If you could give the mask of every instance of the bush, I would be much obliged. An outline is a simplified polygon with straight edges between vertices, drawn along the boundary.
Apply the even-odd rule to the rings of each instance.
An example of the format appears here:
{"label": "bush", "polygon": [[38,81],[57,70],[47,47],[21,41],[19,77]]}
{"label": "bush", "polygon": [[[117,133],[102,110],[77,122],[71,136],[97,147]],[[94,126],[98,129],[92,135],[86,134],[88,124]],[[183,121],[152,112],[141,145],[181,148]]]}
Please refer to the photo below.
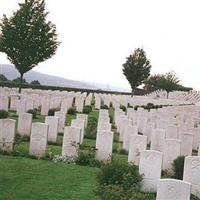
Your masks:
{"label": "bush", "polygon": [[54,113],[60,110],[59,108],[53,108],[48,111],[48,116],[54,116],[56,114]]}
{"label": "bush", "polygon": [[119,152],[119,154],[128,155],[128,151],[125,149],[120,149]]}
{"label": "bush", "polygon": [[97,178],[98,183],[100,186],[111,185],[117,185],[122,187],[124,191],[128,191],[129,190],[133,188],[131,187],[138,188],[139,188],[141,179],[143,178],[139,175],[139,171],[137,166],[131,165],[127,163],[122,163],[118,161],[113,161],[112,163],[108,163],[102,166],[101,171],[98,175]]}
{"label": "bush", "polygon": [[4,110],[0,110],[0,119],[4,119],[8,117],[8,112]]}
{"label": "bush", "polygon": [[125,106],[121,105],[120,104],[120,109],[122,109],[125,113],[126,111],[127,110]]}
{"label": "bush", "polygon": [[103,105],[102,104],[101,109],[109,109],[107,105]]}
{"label": "bush", "polygon": [[74,115],[76,114],[76,108],[74,107],[70,107],[68,110],[67,114]]}
{"label": "bush", "polygon": [[102,200],[125,200],[125,196],[126,196],[123,191],[123,190],[120,186],[114,185],[105,185],[107,186],[99,187],[98,188],[96,192],[97,195],[101,197]]}
{"label": "bush", "polygon": [[84,106],[83,111],[84,114],[89,114],[92,110],[92,106],[88,105],[86,106]]}
{"label": "bush", "polygon": [[35,109],[31,109],[26,112],[32,114],[33,119],[36,119],[37,111]]}
{"label": "bush", "polygon": [[140,187],[140,183],[142,179],[142,177],[139,173],[138,167],[127,163],[121,163],[118,161],[113,161],[112,163],[108,163],[103,165],[101,168],[101,170],[97,176],[97,180],[98,184],[97,187],[96,192],[103,200],[107,199],[120,200],[127,200],[132,196],[133,190],[138,190]]}
{"label": "bush", "polygon": [[136,105],[135,107],[134,105],[134,110],[136,110],[136,112],[138,108],[139,106],[140,105]]}
{"label": "bush", "polygon": [[183,178],[184,162],[185,158],[184,156],[180,156],[174,160],[172,164],[173,174],[174,172],[173,177],[173,178],[182,180]]}
{"label": "bush", "polygon": [[78,151],[78,155],[75,161],[76,164],[79,165],[88,166],[95,167],[99,167],[101,166],[101,162],[95,159],[95,154],[96,150],[93,148],[91,148],[87,150],[80,150]]}
{"label": "bush", "polygon": [[93,116],[89,116],[88,120],[88,124],[87,127],[85,131],[85,138],[92,139],[96,139],[97,127],[98,121],[97,117]]}

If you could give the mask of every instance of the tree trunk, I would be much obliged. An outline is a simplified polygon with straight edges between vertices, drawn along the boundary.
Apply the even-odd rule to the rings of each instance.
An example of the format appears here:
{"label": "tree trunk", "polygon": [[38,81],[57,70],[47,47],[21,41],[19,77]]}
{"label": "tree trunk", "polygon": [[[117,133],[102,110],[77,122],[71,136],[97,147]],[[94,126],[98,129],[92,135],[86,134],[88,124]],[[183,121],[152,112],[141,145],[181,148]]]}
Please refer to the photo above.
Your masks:
{"label": "tree trunk", "polygon": [[167,100],[169,96],[169,92],[167,92]]}
{"label": "tree trunk", "polygon": [[132,89],[131,96],[132,98],[134,95],[135,89]]}
{"label": "tree trunk", "polygon": [[23,74],[20,73],[20,81],[19,88],[18,92],[21,93],[22,86],[23,78]]}

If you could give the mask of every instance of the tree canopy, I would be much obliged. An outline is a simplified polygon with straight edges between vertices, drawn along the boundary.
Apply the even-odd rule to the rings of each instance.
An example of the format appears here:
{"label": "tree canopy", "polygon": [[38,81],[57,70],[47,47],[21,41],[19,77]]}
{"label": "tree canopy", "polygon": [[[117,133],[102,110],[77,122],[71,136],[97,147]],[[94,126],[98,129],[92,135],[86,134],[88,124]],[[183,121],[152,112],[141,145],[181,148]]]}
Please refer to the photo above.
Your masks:
{"label": "tree canopy", "polygon": [[192,88],[187,88],[181,85],[179,79],[174,72],[167,72],[169,73],[161,74],[156,74],[149,77],[148,79],[145,83],[145,89],[149,91],[155,90],[159,89],[164,90],[168,93],[175,90],[187,91],[191,89]]}
{"label": "tree canopy", "polygon": [[147,78],[149,77],[151,68],[150,61],[147,59],[146,54],[144,50],[140,48],[137,48],[130,56],[126,58],[126,62],[123,65],[123,73],[130,84],[132,89],[132,93],[134,93],[134,90],[139,86],[144,83]]}
{"label": "tree canopy", "polygon": [[19,72],[21,76],[21,82],[23,78],[23,74],[30,70],[36,66],[41,62],[52,57],[55,53],[59,44],[58,39],[57,41],[56,26],[51,22],[46,20],[46,16],[49,14],[45,10],[45,0],[25,0],[25,2],[18,5],[20,7],[15,13],[14,11],[12,15],[9,19],[5,14],[3,18],[0,23],[0,52],[3,52],[7,54],[7,56],[11,63],[13,63]]}

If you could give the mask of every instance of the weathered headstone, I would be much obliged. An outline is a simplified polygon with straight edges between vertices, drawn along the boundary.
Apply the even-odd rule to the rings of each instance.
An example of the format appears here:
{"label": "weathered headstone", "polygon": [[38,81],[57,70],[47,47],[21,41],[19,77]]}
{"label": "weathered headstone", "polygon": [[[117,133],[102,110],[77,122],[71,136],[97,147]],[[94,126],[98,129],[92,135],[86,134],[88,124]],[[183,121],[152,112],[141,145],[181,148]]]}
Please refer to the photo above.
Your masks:
{"label": "weathered headstone", "polygon": [[190,198],[191,184],[187,182],[179,180],[173,179],[160,179],[158,182],[157,189],[157,193],[156,200],[190,200]]}
{"label": "weathered headstone", "polygon": [[146,150],[147,142],[147,136],[137,135],[133,136],[131,136],[130,141],[129,149],[128,160],[129,163],[133,163],[133,164],[137,165],[139,164],[139,160],[141,151]]}
{"label": "weathered headstone", "polygon": [[45,155],[45,152],[47,144],[48,126],[48,124],[42,123],[36,122],[38,123],[32,123],[31,134],[29,150],[29,154],[32,155],[39,157],[41,157]]}
{"label": "weathered headstone", "polygon": [[59,121],[58,117],[54,116],[46,116],[45,119],[45,123],[49,125],[48,132],[48,141],[52,142],[56,142],[57,141],[58,127],[58,119]]}
{"label": "weathered headstone", "polygon": [[156,192],[157,188],[157,183],[161,176],[162,157],[162,153],[158,151],[150,150],[146,150],[141,152],[139,164],[139,171],[140,175],[143,175],[142,186],[142,191],[147,192]]}
{"label": "weathered headstone", "polygon": [[18,122],[18,126],[17,131],[20,135],[24,136],[22,135],[30,136],[31,132],[32,118],[32,114],[26,113],[21,113],[20,115],[19,113]]}
{"label": "weathered headstone", "polygon": [[4,151],[11,151],[13,150],[13,146],[15,137],[15,127],[16,121],[11,119],[0,119],[0,149]]}
{"label": "weathered headstone", "polygon": [[99,160],[110,160],[112,155],[113,139],[113,132],[111,131],[100,131],[99,133],[99,137],[97,141],[96,142],[96,150],[97,148],[96,154],[96,158]]}
{"label": "weathered headstone", "polygon": [[191,189],[191,193],[200,198],[200,156],[187,156],[186,158],[185,156],[184,169],[183,180],[188,182],[191,183],[192,188]]}
{"label": "weathered headstone", "polygon": [[72,157],[77,156],[77,152],[78,144],[80,140],[81,134],[81,129],[77,127],[65,127],[64,132],[63,142],[62,149],[62,156],[67,156]]}

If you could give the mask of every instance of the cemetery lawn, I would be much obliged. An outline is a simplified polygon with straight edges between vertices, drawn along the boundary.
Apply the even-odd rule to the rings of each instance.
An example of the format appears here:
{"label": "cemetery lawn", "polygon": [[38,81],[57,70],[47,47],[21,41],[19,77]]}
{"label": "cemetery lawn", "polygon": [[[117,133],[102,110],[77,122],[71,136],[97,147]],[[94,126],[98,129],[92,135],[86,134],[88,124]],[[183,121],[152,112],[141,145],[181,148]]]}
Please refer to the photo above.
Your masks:
{"label": "cemetery lawn", "polygon": [[93,190],[95,189],[96,179],[96,175],[99,170],[98,168],[94,168],[75,165],[65,164],[60,163],[56,164],[55,163],[43,160],[37,160],[26,158],[9,156],[5,156],[0,155],[0,199],[5,200],[60,200],[99,200],[95,196]]}

